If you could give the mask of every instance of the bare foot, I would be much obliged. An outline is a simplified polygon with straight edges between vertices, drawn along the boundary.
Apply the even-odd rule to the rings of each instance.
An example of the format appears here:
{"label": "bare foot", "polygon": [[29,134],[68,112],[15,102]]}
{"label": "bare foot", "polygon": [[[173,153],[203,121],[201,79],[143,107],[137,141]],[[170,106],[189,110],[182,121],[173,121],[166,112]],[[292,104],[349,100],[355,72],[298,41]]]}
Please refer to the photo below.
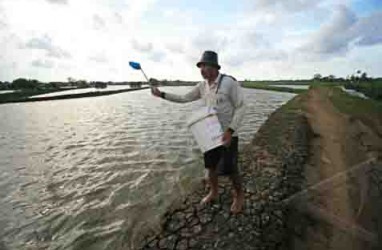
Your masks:
{"label": "bare foot", "polygon": [[214,192],[210,191],[208,195],[201,200],[201,204],[205,205],[206,204],[210,203],[210,202],[218,197],[218,193],[216,192]]}
{"label": "bare foot", "polygon": [[245,193],[241,192],[238,194],[235,192],[236,195],[233,195],[233,202],[231,207],[231,211],[233,214],[237,214],[241,212],[244,204],[244,194]]}

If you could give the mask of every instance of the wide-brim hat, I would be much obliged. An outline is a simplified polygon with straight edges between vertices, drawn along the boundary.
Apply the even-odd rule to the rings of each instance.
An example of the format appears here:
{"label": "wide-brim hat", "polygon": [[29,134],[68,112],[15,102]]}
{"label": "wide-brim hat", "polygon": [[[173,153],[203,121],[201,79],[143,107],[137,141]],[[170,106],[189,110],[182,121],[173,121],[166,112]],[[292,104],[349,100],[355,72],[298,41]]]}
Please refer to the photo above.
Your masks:
{"label": "wide-brim hat", "polygon": [[216,52],[212,51],[204,51],[200,60],[196,65],[198,68],[203,63],[214,66],[218,69],[220,69],[221,68],[219,64],[218,63],[218,56]]}

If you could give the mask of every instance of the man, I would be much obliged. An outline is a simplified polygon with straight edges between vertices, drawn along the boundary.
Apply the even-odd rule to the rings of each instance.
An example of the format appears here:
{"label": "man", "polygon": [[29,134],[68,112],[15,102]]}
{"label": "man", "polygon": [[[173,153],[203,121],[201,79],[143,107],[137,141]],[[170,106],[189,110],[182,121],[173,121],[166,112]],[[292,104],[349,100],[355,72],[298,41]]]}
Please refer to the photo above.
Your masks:
{"label": "man", "polygon": [[210,191],[208,195],[202,199],[202,203],[208,203],[218,197],[218,175],[228,175],[232,182],[234,188],[233,201],[230,212],[237,213],[241,212],[244,201],[244,195],[241,178],[237,167],[238,155],[238,136],[237,131],[244,114],[244,98],[239,83],[232,77],[218,73],[221,67],[218,63],[218,55],[212,51],[205,51],[197,65],[201,72],[201,74],[205,81],[199,83],[191,91],[184,95],[177,95],[170,93],[161,92],[158,88],[153,87],[152,94],[163,99],[175,102],[182,103],[194,101],[198,99],[203,99],[207,107],[212,107],[216,109],[218,118],[223,128],[224,133],[223,140],[224,145],[211,150],[204,153],[205,168],[207,168],[210,187]]}

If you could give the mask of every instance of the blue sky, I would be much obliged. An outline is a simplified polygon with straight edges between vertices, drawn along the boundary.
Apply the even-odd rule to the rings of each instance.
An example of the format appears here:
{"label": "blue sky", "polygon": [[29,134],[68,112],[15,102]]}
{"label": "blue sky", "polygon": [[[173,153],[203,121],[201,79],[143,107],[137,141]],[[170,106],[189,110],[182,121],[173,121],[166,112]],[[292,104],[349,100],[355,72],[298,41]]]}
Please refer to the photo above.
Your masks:
{"label": "blue sky", "polygon": [[195,65],[204,50],[216,50],[219,54],[219,59],[223,72],[233,75],[239,79],[295,79],[310,78],[316,73],[346,77],[359,69],[373,76],[382,76],[382,0],[227,0],[217,1],[151,0],[0,0],[0,81],[10,81],[18,77],[34,78],[43,81],[66,80],[69,76],[76,79],[95,80],[128,81],[143,80],[140,73],[132,70],[127,66],[130,60],[140,61],[148,76],[161,79],[201,80],[200,74]]}
{"label": "blue sky", "polygon": [[358,12],[362,14],[366,14],[366,16],[369,12],[382,9],[382,1],[380,0],[370,0],[366,1],[362,0],[354,0],[351,5],[351,7],[353,10]]}

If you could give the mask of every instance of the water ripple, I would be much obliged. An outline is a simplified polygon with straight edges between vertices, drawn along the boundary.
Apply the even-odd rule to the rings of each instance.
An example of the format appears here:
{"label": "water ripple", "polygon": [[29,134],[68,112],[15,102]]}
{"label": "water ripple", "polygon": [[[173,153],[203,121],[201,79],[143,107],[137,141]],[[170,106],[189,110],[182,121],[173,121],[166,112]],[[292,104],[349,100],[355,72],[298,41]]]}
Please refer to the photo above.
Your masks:
{"label": "water ripple", "polygon": [[[110,96],[47,102],[4,105],[0,106],[0,202],[1,209],[0,218],[0,248],[9,249],[134,249],[135,243],[141,236],[144,230],[157,227],[161,216],[172,202],[188,192],[203,173],[203,164],[201,154],[186,125],[187,115],[202,104],[198,102],[183,105],[173,104],[151,96],[149,91],[139,91]],[[249,142],[256,131],[272,111],[291,98],[292,94],[246,89],[245,94],[248,104],[247,112],[240,130],[240,147]],[[168,88],[168,92],[185,92],[189,87]]]}

